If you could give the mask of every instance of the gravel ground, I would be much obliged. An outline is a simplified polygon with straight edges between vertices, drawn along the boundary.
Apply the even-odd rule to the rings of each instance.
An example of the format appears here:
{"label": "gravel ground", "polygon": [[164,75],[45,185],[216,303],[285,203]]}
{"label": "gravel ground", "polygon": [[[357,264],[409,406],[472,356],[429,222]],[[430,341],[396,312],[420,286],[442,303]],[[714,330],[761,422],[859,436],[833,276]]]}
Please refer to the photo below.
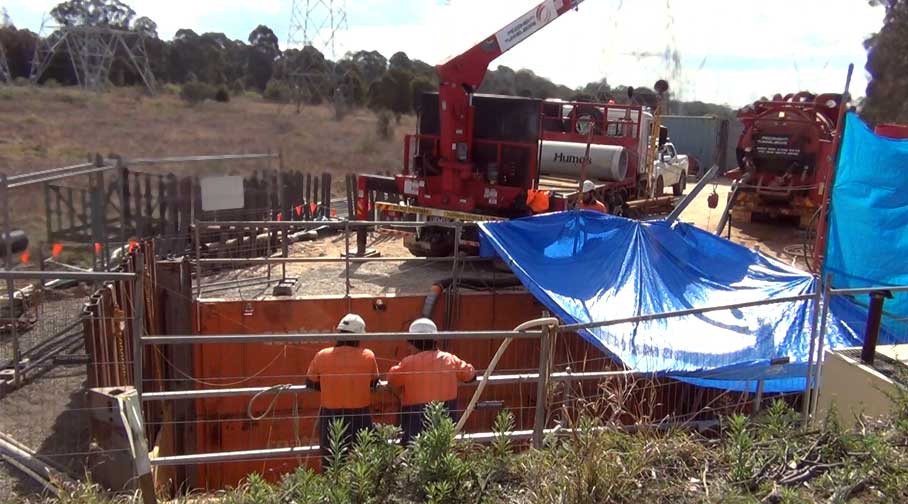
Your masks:
{"label": "gravel ground", "polygon": [[[75,476],[84,474],[82,453],[86,451],[89,442],[87,418],[83,409],[83,388],[86,375],[85,364],[57,366],[31,380],[24,386],[0,398],[0,431],[12,437]],[[36,308],[37,321],[34,326],[20,335],[20,348],[25,351],[77,321],[86,289],[77,288],[49,294],[44,303]],[[5,463],[0,463],[0,502],[19,502],[28,497],[37,498],[41,491],[40,486]],[[11,354],[11,340],[7,337],[0,344],[0,356],[7,357]],[[85,353],[81,347],[75,353]]]}

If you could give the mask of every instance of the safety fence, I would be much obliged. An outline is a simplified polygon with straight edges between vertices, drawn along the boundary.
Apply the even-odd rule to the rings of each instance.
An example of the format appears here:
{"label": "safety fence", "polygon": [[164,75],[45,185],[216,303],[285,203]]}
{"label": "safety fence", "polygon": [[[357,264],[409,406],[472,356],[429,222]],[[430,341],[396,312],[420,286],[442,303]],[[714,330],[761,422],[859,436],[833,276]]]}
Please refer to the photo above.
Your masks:
{"label": "safety fence", "polygon": [[[317,175],[285,168],[281,153],[272,153],[127,159],[119,156],[94,156],[87,163],[11,176],[0,175],[0,235],[3,260],[6,270],[29,271],[104,271],[118,268],[125,253],[143,239],[154,238],[158,256],[182,255],[192,248],[192,219],[247,219],[305,221],[330,219],[339,209],[338,202],[332,202],[332,176],[327,173]],[[72,290],[59,290],[76,282],[52,277],[36,286],[24,285],[22,291],[10,281],[0,304],[0,312],[15,322],[0,324],[0,381],[18,383],[22,376],[53,363],[60,353],[72,351],[81,335],[80,304]],[[222,232],[205,233],[206,247],[231,255],[238,253],[267,256],[279,247],[276,234]],[[56,301],[47,305],[53,316],[35,316],[49,300]],[[230,174],[251,172],[247,177]],[[35,217],[43,212],[44,220]]]}
{"label": "safety fence", "polygon": [[[202,233],[209,225],[240,229],[255,225],[280,237],[293,226],[326,226],[342,233],[334,236],[343,248],[326,257],[213,257],[204,253],[191,257],[162,258],[155,240],[141,242],[128,253],[118,273],[7,271],[0,278],[11,282],[64,280],[99,283],[83,312],[85,360],[64,367],[69,370],[88,362],[85,400],[65,388],[65,399],[50,398],[55,407],[25,409],[24,414],[52,419],[48,441],[29,441],[23,425],[2,425],[3,432],[21,433],[42,458],[56,462],[77,478],[87,466],[97,481],[112,488],[133,484],[132,455],[116,412],[121,392],[135,386],[141,397],[146,440],[158,488],[170,492],[187,488],[218,489],[238,483],[252,471],[274,480],[302,464],[318,467],[321,451],[318,428],[320,393],[306,386],[308,366],[316,351],[352,337],[375,353],[380,383],[370,395],[369,415],[374,423],[399,425],[407,412],[401,403],[400,390],[389,383],[388,370],[416,350],[410,341],[429,338],[474,366],[478,380],[458,386],[454,417],[466,418],[463,439],[479,443],[493,440],[492,424],[499,412],[506,411],[515,417],[511,440],[538,446],[545,436],[571,432],[583,414],[613,428],[716,428],[721,418],[734,413],[753,413],[776,398],[804,408],[808,416],[817,409],[817,395],[803,402],[803,392],[765,394],[759,381],[745,391],[709,389],[661,376],[622,368],[600,349],[577,335],[577,330],[625,326],[660,320],[669,325],[689,316],[731,318],[747,310],[815,301],[811,356],[822,355],[829,298],[881,290],[841,291],[827,287],[807,295],[638,316],[630,314],[591,324],[564,325],[556,321],[535,329],[515,330],[522,322],[547,315],[528,293],[488,279],[478,290],[464,269],[488,267],[484,259],[464,257],[429,258],[357,256],[353,243],[358,230],[392,225],[385,222],[293,223],[282,221],[198,221],[193,232]],[[319,282],[344,283],[344,288],[334,296],[232,296],[228,290],[212,296],[200,280],[217,267],[265,267],[269,261],[274,269],[299,262],[322,268],[334,263],[341,267],[326,276],[308,271]],[[355,284],[358,265],[392,263],[442,266],[449,276],[430,314],[443,330],[433,335],[408,334],[407,323],[424,312],[433,277],[411,271],[424,285],[418,293],[359,293]],[[348,311],[362,314],[369,333],[355,336],[333,333],[338,319]],[[822,383],[822,361],[808,366],[814,390]],[[457,235],[470,223],[442,223]],[[46,386],[40,379],[19,393]],[[54,316],[45,310],[37,318]],[[472,401],[480,385],[485,389]],[[428,224],[403,224],[417,228]]]}
{"label": "safety fence", "polygon": [[[508,329],[545,311],[524,291],[500,289],[493,285],[477,293],[445,289],[433,318],[446,321],[441,334],[413,337],[404,328],[424,306],[425,295],[405,296],[358,295],[349,289],[342,295],[324,298],[230,298],[206,296],[202,285],[191,280],[204,266],[219,263],[237,266],[271,261],[276,266],[297,262],[362,264],[367,262],[476,263],[480,259],[459,257],[437,258],[359,257],[349,252],[342,257],[210,258],[157,261],[157,291],[169,298],[151,310],[170,322],[137,339],[142,350],[143,380],[137,384],[144,405],[149,444],[158,482],[171,490],[182,487],[215,489],[238,483],[248,472],[260,472],[273,479],[301,464],[319,466],[319,393],[305,386],[308,365],[316,351],[352,336],[331,332],[339,317],[348,311],[363,314],[371,333],[354,337],[375,353],[381,378],[380,387],[372,393],[368,416],[377,423],[399,424],[404,412],[398,390],[386,383],[389,369],[415,350],[408,341],[423,338],[437,339],[440,347],[475,365],[478,381],[459,386],[455,416],[464,415],[479,384],[486,384],[465,425],[464,439],[480,442],[492,440],[491,425],[499,411],[508,411],[515,417],[512,439],[539,444],[544,435],[570,431],[581,415],[591,415],[610,425],[715,429],[720,418],[736,412],[752,413],[769,400],[779,399],[797,405],[803,392],[765,395],[759,383],[745,393],[705,388],[660,376],[623,369],[602,351],[577,335],[576,330],[646,321],[716,313],[731,314],[763,305],[803,302],[812,295],[625,318],[581,326],[552,325],[531,332]],[[348,245],[356,227],[389,225],[385,223],[353,222],[327,224],[345,229]],[[197,233],[209,226],[242,227],[251,223],[229,222],[198,223]],[[286,230],[291,222],[258,222],[258,226]],[[513,340],[493,364],[504,340]],[[449,223],[454,232],[465,224]],[[137,342],[135,333],[125,338]]]}

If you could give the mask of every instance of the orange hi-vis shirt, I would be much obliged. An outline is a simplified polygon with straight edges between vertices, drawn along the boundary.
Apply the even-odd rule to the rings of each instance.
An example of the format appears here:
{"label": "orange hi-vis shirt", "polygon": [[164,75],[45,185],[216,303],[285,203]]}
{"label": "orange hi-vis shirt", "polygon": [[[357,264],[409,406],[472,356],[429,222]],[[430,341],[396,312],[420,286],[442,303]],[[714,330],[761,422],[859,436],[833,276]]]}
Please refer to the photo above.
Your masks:
{"label": "orange hi-vis shirt", "polygon": [[371,384],[379,375],[377,363],[373,352],[368,349],[349,346],[337,346],[320,350],[311,361],[307,375],[309,380],[320,384],[321,407],[332,409],[352,409],[369,407],[371,402]]}
{"label": "orange hi-vis shirt", "polygon": [[603,203],[599,201],[594,199],[591,204],[585,204],[582,200],[577,203],[578,208],[587,210],[598,211],[604,213],[608,213],[607,207]]}
{"label": "orange hi-vis shirt", "polygon": [[452,354],[437,349],[421,352],[404,358],[400,363],[389,370],[387,377],[390,386],[397,389],[402,389],[401,405],[408,406],[428,403],[434,401],[441,402],[456,399],[458,381],[466,382],[473,379],[475,372],[473,366]]}

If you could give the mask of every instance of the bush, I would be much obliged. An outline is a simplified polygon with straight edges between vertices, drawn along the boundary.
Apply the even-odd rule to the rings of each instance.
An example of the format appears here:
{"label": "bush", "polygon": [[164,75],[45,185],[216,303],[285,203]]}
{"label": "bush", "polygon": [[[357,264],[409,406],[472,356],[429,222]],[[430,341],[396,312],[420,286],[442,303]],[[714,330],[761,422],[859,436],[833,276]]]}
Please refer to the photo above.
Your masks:
{"label": "bush", "polygon": [[230,101],[230,94],[226,87],[222,86],[222,87],[218,88],[214,96],[215,101],[222,103],[226,103]]}
{"label": "bush", "polygon": [[245,85],[243,83],[241,79],[237,79],[230,85],[230,92],[235,96],[239,96],[243,95],[246,91]]}
{"label": "bush", "polygon": [[291,96],[291,90],[288,84],[282,81],[272,79],[267,84],[263,96],[266,100],[278,103],[289,103]]}
{"label": "bush", "polygon": [[392,117],[391,113],[386,110],[382,110],[377,115],[376,131],[379,137],[385,140],[389,139],[393,136],[394,128],[391,123]]}
{"label": "bush", "polygon": [[205,100],[215,98],[216,91],[213,87],[207,84],[199,82],[186,82],[183,86],[180,93],[180,98],[191,105],[195,105],[204,102]]}
{"label": "bush", "polygon": [[45,88],[54,89],[61,87],[60,83],[56,80],[52,78],[50,78],[45,81],[44,81],[43,85]]}
{"label": "bush", "polygon": [[19,76],[21,77],[17,77],[13,80],[13,84],[18,87],[25,87],[30,85],[31,83],[29,79],[24,77]]}
{"label": "bush", "polygon": [[179,85],[171,83],[166,83],[160,87],[160,90],[163,94],[178,95],[181,93],[181,88]]}

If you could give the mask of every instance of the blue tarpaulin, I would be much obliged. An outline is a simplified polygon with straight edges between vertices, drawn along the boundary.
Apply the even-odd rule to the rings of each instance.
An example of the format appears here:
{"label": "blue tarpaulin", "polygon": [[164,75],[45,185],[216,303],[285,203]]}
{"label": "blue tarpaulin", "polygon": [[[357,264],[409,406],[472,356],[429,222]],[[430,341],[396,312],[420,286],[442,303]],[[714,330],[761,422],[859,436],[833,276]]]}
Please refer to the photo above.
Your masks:
{"label": "blue tarpaulin", "polygon": [[[832,275],[832,285],[838,288],[854,288],[880,286],[908,285],[908,187],[908,140],[883,138],[875,135],[857,115],[849,113],[846,118],[846,127],[832,193],[832,200],[825,271]],[[908,336],[904,320],[908,315],[908,295],[902,293],[885,302],[886,325],[894,332]]]}
{"label": "blue tarpaulin", "polygon": [[[534,296],[565,323],[584,323],[681,310],[780,298],[812,293],[817,287],[813,276],[685,223],[640,222],[589,211],[569,211],[480,225],[482,254],[500,256]],[[803,391],[814,301],[808,300],[710,312],[667,319],[623,324],[578,331],[580,335],[633,370],[671,376],[709,386],[751,391],[762,378],[767,392]],[[826,342],[831,348],[861,344],[858,335],[867,316],[843,298],[831,306]],[[770,360],[788,356],[791,364],[770,366]]]}

